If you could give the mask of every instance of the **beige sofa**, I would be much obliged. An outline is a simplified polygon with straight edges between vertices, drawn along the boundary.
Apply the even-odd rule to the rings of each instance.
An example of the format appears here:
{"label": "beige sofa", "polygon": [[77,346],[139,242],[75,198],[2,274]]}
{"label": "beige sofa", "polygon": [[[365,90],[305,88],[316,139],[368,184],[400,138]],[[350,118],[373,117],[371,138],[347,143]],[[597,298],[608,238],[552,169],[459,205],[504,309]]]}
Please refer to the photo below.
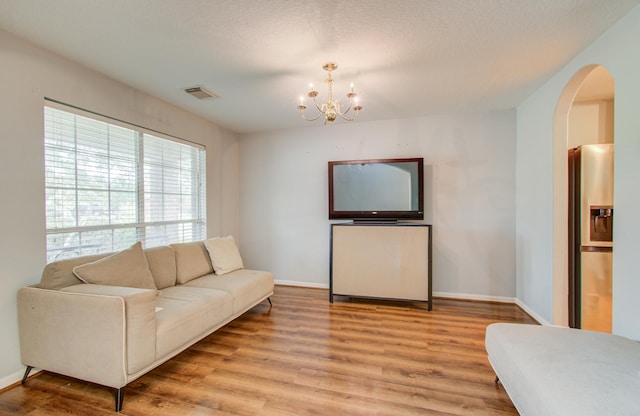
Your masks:
{"label": "beige sofa", "polygon": [[[111,255],[89,256],[50,263],[44,269],[40,284],[20,289],[17,297],[21,359],[26,368],[23,384],[31,369],[38,368],[110,387],[116,388],[116,411],[120,411],[126,385],[179,353],[265,300],[273,294],[273,275],[268,272],[243,269],[242,265],[233,264],[225,269],[225,258],[217,259],[221,266],[214,274],[214,253],[207,249],[211,240],[204,242],[176,244],[143,250],[139,243],[127,250]],[[223,249],[219,254],[227,255]]]}

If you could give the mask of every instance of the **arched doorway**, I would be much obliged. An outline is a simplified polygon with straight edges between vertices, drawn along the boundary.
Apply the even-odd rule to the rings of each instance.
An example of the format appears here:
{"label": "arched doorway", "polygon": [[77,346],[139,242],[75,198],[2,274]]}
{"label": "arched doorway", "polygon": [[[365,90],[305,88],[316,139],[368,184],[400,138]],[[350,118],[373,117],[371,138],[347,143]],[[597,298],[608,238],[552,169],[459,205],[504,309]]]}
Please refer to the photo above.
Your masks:
{"label": "arched doorway", "polygon": [[554,116],[554,240],[553,259],[554,324],[568,326],[570,322],[569,279],[569,266],[571,262],[568,247],[569,239],[567,230],[569,226],[568,214],[569,198],[567,150],[572,147],[590,143],[613,142],[613,100],[614,94],[613,79],[605,67],[597,65],[590,65],[579,70],[566,86],[558,102]]}

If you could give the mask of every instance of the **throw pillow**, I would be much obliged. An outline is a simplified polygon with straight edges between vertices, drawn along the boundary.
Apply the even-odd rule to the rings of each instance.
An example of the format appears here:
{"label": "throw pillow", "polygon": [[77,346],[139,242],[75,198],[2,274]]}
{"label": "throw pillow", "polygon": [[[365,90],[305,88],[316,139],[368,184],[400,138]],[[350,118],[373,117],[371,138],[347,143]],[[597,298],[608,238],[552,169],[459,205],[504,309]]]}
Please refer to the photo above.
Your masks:
{"label": "throw pillow", "polygon": [[216,275],[221,275],[244,268],[242,260],[234,239],[231,235],[224,237],[218,237],[205,240],[204,245],[209,253],[214,270]]}
{"label": "throw pillow", "polygon": [[143,251],[141,243],[139,241],[129,248],[93,262],[77,266],[73,268],[73,273],[81,280],[85,283],[100,284],[114,286],[121,286],[157,290],[153,277],[150,271],[148,263]]}

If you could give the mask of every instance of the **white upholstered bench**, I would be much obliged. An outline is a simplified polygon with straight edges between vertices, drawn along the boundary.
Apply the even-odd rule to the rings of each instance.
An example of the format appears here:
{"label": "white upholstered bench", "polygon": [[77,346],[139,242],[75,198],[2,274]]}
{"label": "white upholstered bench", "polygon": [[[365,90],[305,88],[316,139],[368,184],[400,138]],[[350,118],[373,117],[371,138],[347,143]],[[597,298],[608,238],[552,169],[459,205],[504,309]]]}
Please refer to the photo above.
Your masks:
{"label": "white upholstered bench", "polygon": [[570,328],[517,324],[498,323],[487,326],[485,343],[490,362],[496,374],[521,416],[539,416],[640,415],[640,343],[620,336]]}

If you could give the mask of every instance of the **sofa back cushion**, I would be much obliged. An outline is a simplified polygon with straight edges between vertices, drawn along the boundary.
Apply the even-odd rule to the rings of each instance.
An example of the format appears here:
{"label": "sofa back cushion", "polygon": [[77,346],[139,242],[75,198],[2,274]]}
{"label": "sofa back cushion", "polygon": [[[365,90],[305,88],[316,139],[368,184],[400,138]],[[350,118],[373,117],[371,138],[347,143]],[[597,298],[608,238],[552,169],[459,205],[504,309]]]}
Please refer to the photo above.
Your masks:
{"label": "sofa back cushion", "polygon": [[202,241],[198,242],[180,243],[170,245],[174,250],[175,254],[176,268],[176,279],[178,284],[182,284],[194,279],[214,272],[209,255]]}
{"label": "sofa back cushion", "polygon": [[77,266],[92,262],[110,255],[107,253],[103,254],[91,255],[55,261],[48,264],[44,268],[39,286],[39,288],[57,290],[66,287],[83,283],[83,282],[74,275],[73,269]]}
{"label": "sofa back cushion", "polygon": [[[191,243],[179,243],[168,246],[155,247],[144,250],[147,260],[157,288],[160,290],[167,287],[173,286],[177,283],[184,283],[196,278],[213,272],[210,257],[202,241]],[[46,265],[41,276],[40,288],[56,290],[66,287],[84,283],[74,275],[73,269],[78,266],[93,262],[108,256],[114,253],[102,253],[104,254],[91,255],[55,261]]]}
{"label": "sofa back cushion", "polygon": [[73,269],[73,273],[81,280],[85,283],[115,286],[120,286],[155,290],[157,289],[140,241],[131,246],[131,247],[90,263],[77,266]]}
{"label": "sofa back cushion", "polygon": [[175,286],[176,282],[176,268],[175,253],[173,248],[169,246],[160,246],[151,248],[145,250],[145,254],[149,265],[149,268],[153,276],[157,289],[161,290],[168,287]]}

